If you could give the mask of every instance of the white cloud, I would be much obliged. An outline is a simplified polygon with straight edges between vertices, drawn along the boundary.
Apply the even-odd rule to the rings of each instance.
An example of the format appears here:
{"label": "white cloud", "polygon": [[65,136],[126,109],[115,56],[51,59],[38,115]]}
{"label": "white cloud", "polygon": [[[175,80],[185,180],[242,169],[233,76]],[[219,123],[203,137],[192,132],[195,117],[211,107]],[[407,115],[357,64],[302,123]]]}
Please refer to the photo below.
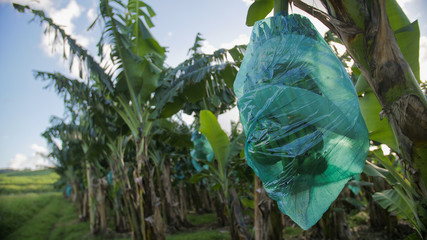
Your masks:
{"label": "white cloud", "polygon": [[403,8],[406,4],[411,2],[414,0],[397,0],[398,4]]}
{"label": "white cloud", "polygon": [[172,37],[173,35],[173,34],[170,30],[167,34],[168,37]]}
{"label": "white cloud", "polygon": [[30,145],[30,149],[36,152],[37,153],[44,154],[45,156],[48,152],[48,151],[45,147],[35,144],[31,144],[33,145]]}
{"label": "white cloud", "polygon": [[425,82],[426,80],[427,82],[427,37],[425,36],[421,36],[420,41],[420,54],[419,58],[420,68],[420,79]]}
{"label": "white cloud", "polygon": [[56,9],[52,8],[48,9],[49,14],[56,24],[63,26],[64,30],[69,34],[75,33],[74,32],[74,30],[75,26],[72,21],[74,18],[78,18],[81,14],[83,10],[83,9],[80,5],[79,6],[75,0],[71,0],[65,8],[61,9]]}
{"label": "white cloud", "polygon": [[212,54],[215,50],[219,49],[215,47],[207,41],[205,39],[202,44],[201,51],[206,54]]}
{"label": "white cloud", "polygon": [[[76,39],[77,43],[85,47],[89,45],[89,39],[84,36],[75,33],[75,25],[72,20],[79,18],[84,10],[84,8],[77,4],[76,0],[71,0],[66,7],[61,9],[57,9],[53,7],[49,7],[45,9],[45,10],[55,23],[59,25],[63,28],[66,33],[72,36]],[[54,36],[50,35],[45,35],[45,33],[42,37],[42,46],[46,53],[50,56],[52,56],[52,43],[54,43]],[[56,52],[60,52],[61,48],[57,49],[55,48]]]}
{"label": "white cloud", "polygon": [[254,0],[241,0],[248,6],[252,4]]}
{"label": "white cloud", "polygon": [[234,39],[229,42],[226,42],[219,45],[219,47],[217,47],[213,45],[209,42],[205,40],[202,44],[202,48],[201,49],[203,53],[208,54],[212,54],[214,51],[220,49],[218,48],[223,48],[228,49],[232,48],[237,45],[246,44],[248,44],[250,39],[250,37],[246,34],[241,34],[236,38]]}
{"label": "white cloud", "polygon": [[248,44],[251,37],[246,34],[241,34],[236,38],[234,39],[230,42],[224,43],[220,45],[220,48],[225,48],[227,49],[232,48],[237,45],[246,44]]}
{"label": "white cloud", "polygon": [[9,168],[16,169],[21,169],[26,168],[28,160],[28,157],[23,154],[18,153],[18,154],[15,155],[14,158],[11,159],[9,166]]}
{"label": "white cloud", "polygon": [[14,169],[31,169],[33,170],[42,168],[47,167],[52,165],[47,159],[42,156],[48,154],[48,150],[44,147],[36,144],[33,144],[28,147],[34,152],[29,156],[25,155],[21,153],[17,153],[10,161],[9,166],[9,168]]}
{"label": "white cloud", "polygon": [[[78,44],[86,48],[90,45],[90,39],[83,35],[76,33],[76,26],[74,21],[80,17],[84,11],[84,8],[81,6],[74,0],[69,1],[67,5],[63,8],[58,8],[53,5],[50,0],[42,0],[39,5],[32,6],[37,9],[43,9],[47,15],[52,18],[54,23],[61,26],[67,34],[72,36],[76,40]],[[41,40],[40,47],[42,48],[46,55],[56,58],[62,58],[63,52],[68,53],[69,49],[68,45],[65,45],[65,52],[63,47],[64,45],[62,39],[58,36],[60,38],[55,39],[55,34],[46,33],[41,35]],[[75,78],[79,78],[79,72],[80,72],[77,59],[71,70],[71,77]],[[95,10],[91,8],[87,12],[86,14],[88,18],[92,17],[95,18]],[[68,61],[64,61],[64,66],[68,68]],[[47,23],[42,26],[46,27]]]}
{"label": "white cloud", "polygon": [[86,16],[87,16],[88,21],[91,23],[95,20],[97,16],[96,13],[96,9],[94,8],[90,8],[87,12]]}
{"label": "white cloud", "polygon": [[46,9],[51,7],[52,5],[52,0],[0,0],[0,3],[15,3],[23,5],[28,5],[32,7],[32,8],[41,9]]}
{"label": "white cloud", "polygon": [[239,120],[239,112],[237,107],[235,107],[230,110],[218,116],[218,121],[222,129],[228,134],[232,133],[231,132],[231,121],[236,122],[240,121]]}
{"label": "white cloud", "polygon": [[[290,13],[292,13],[299,14],[308,18],[315,27],[319,33],[323,36],[329,29],[322,23],[320,21],[304,11],[295,6],[292,5],[291,9],[290,7],[289,9]],[[323,6],[321,2],[318,0],[313,0],[311,4],[309,5],[312,5],[317,8],[325,12],[326,12],[326,10]]]}

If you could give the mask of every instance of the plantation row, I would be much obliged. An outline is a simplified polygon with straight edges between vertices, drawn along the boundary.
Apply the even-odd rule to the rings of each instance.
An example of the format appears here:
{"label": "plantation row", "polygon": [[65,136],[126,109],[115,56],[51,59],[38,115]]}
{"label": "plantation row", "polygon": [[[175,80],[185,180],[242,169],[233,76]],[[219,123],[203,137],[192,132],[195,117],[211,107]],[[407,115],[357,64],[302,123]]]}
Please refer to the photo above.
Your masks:
{"label": "plantation row", "polygon": [[[152,26],[153,9],[143,1],[131,0],[127,2],[100,0],[99,16],[91,26],[98,22],[104,27],[98,44],[101,63],[96,62],[90,54],[41,11],[15,4],[15,8],[22,12],[29,11],[41,22],[47,24],[47,32],[59,38],[70,64],[80,67],[81,79],[71,79],[60,73],[36,72],[34,77],[49,82],[50,87],[63,97],[67,111],[64,118],[52,117],[52,126],[43,133],[50,147],[50,156],[56,163],[55,170],[60,176],[59,183],[64,193],[76,206],[80,220],[89,220],[91,234],[103,234],[111,229],[120,233],[131,233],[133,239],[165,239],[166,234],[194,227],[188,218],[188,213],[215,213],[217,226],[228,227],[231,239],[282,239],[286,229],[294,229],[295,223],[281,212],[277,203],[268,197],[261,181],[247,164],[244,148],[246,140],[239,123],[231,123],[231,133],[227,135],[216,120],[218,116],[236,106],[233,84],[244,57],[247,46],[236,46],[230,49],[220,49],[211,54],[201,53],[202,37],[198,33],[193,46],[189,49],[190,57],[175,68],[165,67],[165,50],[148,31]],[[384,78],[384,73],[369,65],[379,66],[378,56],[370,52],[375,45],[361,48],[352,41],[333,23],[324,22],[331,30],[324,38],[330,44],[343,43],[350,51],[338,56],[349,71],[358,93],[361,111],[369,131],[371,148],[363,173],[352,178],[316,225],[301,235],[306,238],[345,239],[364,238],[364,233],[373,231],[385,238],[402,238],[408,236],[414,239],[425,237],[427,216],[425,180],[427,175],[421,163],[426,161],[424,136],[420,137],[417,131],[407,131],[404,118],[395,119],[400,110],[386,111],[390,123],[378,120],[379,112],[391,97],[385,93],[388,88],[379,91],[377,82]],[[411,24],[395,1],[387,1],[389,5],[386,12],[385,3],[368,5],[372,12],[361,13],[345,4],[335,6],[323,1],[331,15],[352,12],[348,17],[335,16],[336,19],[353,19],[348,25],[357,23],[358,34],[371,34],[371,29],[360,22],[374,24],[379,22],[362,18],[369,16],[373,19],[390,12],[390,25],[403,28],[395,34],[413,34],[406,26]],[[248,11],[248,25],[265,17],[274,7],[280,8],[279,1],[264,0],[255,2]],[[404,61],[405,77],[409,77],[424,99],[416,78],[419,74],[419,66],[411,61],[411,68]],[[313,164],[297,174],[312,177],[325,171]],[[182,112],[194,116],[194,123],[188,124],[182,120]],[[407,46],[413,39],[403,35],[397,44]],[[289,193],[300,203],[299,189],[291,189]],[[391,148],[391,153],[385,156],[380,148],[383,143]],[[313,9],[300,1],[293,2],[303,10]],[[333,11],[340,7],[347,7],[346,11]],[[365,44],[379,44],[366,39]],[[409,58],[406,49],[402,47],[405,57]],[[111,55],[105,52],[111,45]],[[356,64],[352,64],[349,52]],[[384,44],[391,40],[381,39]],[[401,83],[400,88],[409,88]],[[293,209],[298,212],[304,209]]]}

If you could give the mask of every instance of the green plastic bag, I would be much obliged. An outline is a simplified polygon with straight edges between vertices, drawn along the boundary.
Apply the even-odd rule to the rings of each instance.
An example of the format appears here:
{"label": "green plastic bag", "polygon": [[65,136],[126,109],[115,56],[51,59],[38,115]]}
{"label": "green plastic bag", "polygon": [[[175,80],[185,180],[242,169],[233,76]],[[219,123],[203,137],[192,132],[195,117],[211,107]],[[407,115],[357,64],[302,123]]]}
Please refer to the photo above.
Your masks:
{"label": "green plastic bag", "polygon": [[203,134],[195,130],[192,134],[191,140],[193,143],[194,147],[191,151],[190,153],[192,158],[192,164],[193,166],[196,170],[198,172],[202,171],[203,168],[208,168],[208,166],[206,165],[201,166],[201,161],[207,161],[211,162],[214,156],[214,153],[212,148],[209,142]]}
{"label": "green plastic bag", "polygon": [[281,211],[288,215],[303,229],[308,229],[318,221],[336,198],[349,180],[362,172],[369,146],[368,132],[360,112],[356,93],[350,78],[341,63],[308,19],[302,16],[293,14],[288,16],[279,15],[259,21],[255,24],[247,51],[234,84],[234,90],[238,99],[238,107],[246,138],[245,152],[248,163],[260,178],[269,196],[277,201]]}

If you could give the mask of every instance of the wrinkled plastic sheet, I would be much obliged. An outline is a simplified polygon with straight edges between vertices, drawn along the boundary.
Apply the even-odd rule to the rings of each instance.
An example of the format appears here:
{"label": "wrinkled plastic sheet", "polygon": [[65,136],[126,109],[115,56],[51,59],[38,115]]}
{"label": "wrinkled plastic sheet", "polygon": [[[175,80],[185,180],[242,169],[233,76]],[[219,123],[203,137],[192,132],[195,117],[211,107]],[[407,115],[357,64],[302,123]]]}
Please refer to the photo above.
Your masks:
{"label": "wrinkled plastic sheet", "polygon": [[264,187],[270,197],[278,202],[280,210],[291,217],[301,228],[308,229],[317,222],[335,199],[349,180],[362,172],[369,146],[368,133],[359,109],[358,99],[352,81],[339,60],[308,19],[302,16],[293,14],[288,16],[279,15],[259,21],[255,24],[247,51],[234,84],[234,90],[237,97],[240,116],[246,138],[245,152],[248,163],[263,182]]}
{"label": "wrinkled plastic sheet", "polygon": [[193,146],[194,146],[190,153],[192,158],[192,164],[198,173],[199,172],[203,170],[203,168],[208,168],[208,166],[207,165],[203,165],[202,161],[212,161],[214,154],[213,150],[209,142],[205,136],[201,133],[195,130],[192,134],[191,141],[193,142]]}

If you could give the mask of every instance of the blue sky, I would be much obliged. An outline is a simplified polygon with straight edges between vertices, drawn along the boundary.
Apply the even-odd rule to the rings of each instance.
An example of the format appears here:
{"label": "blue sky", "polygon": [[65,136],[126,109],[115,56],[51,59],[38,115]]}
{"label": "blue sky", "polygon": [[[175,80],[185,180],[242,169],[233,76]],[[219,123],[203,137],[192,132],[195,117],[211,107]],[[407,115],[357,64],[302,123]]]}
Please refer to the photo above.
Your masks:
{"label": "blue sky", "polygon": [[[49,125],[50,115],[63,116],[63,106],[62,99],[51,90],[42,89],[47,84],[34,79],[32,70],[57,71],[68,74],[73,77],[77,77],[76,72],[69,73],[67,63],[62,61],[60,53],[52,53],[48,37],[42,34],[44,29],[38,22],[29,23],[32,15],[19,13],[13,9],[9,0],[0,0],[0,156],[0,168],[34,168],[48,163],[35,153],[47,151],[45,141],[40,135]],[[169,47],[167,63],[173,66],[186,59],[188,49],[193,43],[196,34],[200,32],[206,40],[203,47],[204,52],[211,52],[220,47],[230,48],[236,44],[248,44],[251,28],[245,26],[246,13],[251,0],[171,0],[153,1],[147,0],[158,15],[153,19],[155,26],[151,31],[163,47]],[[100,32],[99,27],[90,32],[85,31],[97,13],[97,0],[42,0],[32,5],[42,9],[59,24],[66,26],[66,31],[73,36],[94,55],[96,54],[96,45]],[[420,59],[422,63],[421,69],[427,69],[427,18],[422,14],[427,8],[427,0],[402,0],[398,1],[412,20],[418,19],[420,24],[422,37],[421,41],[422,49]],[[236,114],[235,110],[220,119],[226,126],[230,118],[235,118]],[[324,26],[314,22],[321,33],[327,30]],[[427,72],[422,72],[423,79],[427,79]],[[22,0],[18,3],[31,2]],[[294,8],[295,14],[300,12]]]}

